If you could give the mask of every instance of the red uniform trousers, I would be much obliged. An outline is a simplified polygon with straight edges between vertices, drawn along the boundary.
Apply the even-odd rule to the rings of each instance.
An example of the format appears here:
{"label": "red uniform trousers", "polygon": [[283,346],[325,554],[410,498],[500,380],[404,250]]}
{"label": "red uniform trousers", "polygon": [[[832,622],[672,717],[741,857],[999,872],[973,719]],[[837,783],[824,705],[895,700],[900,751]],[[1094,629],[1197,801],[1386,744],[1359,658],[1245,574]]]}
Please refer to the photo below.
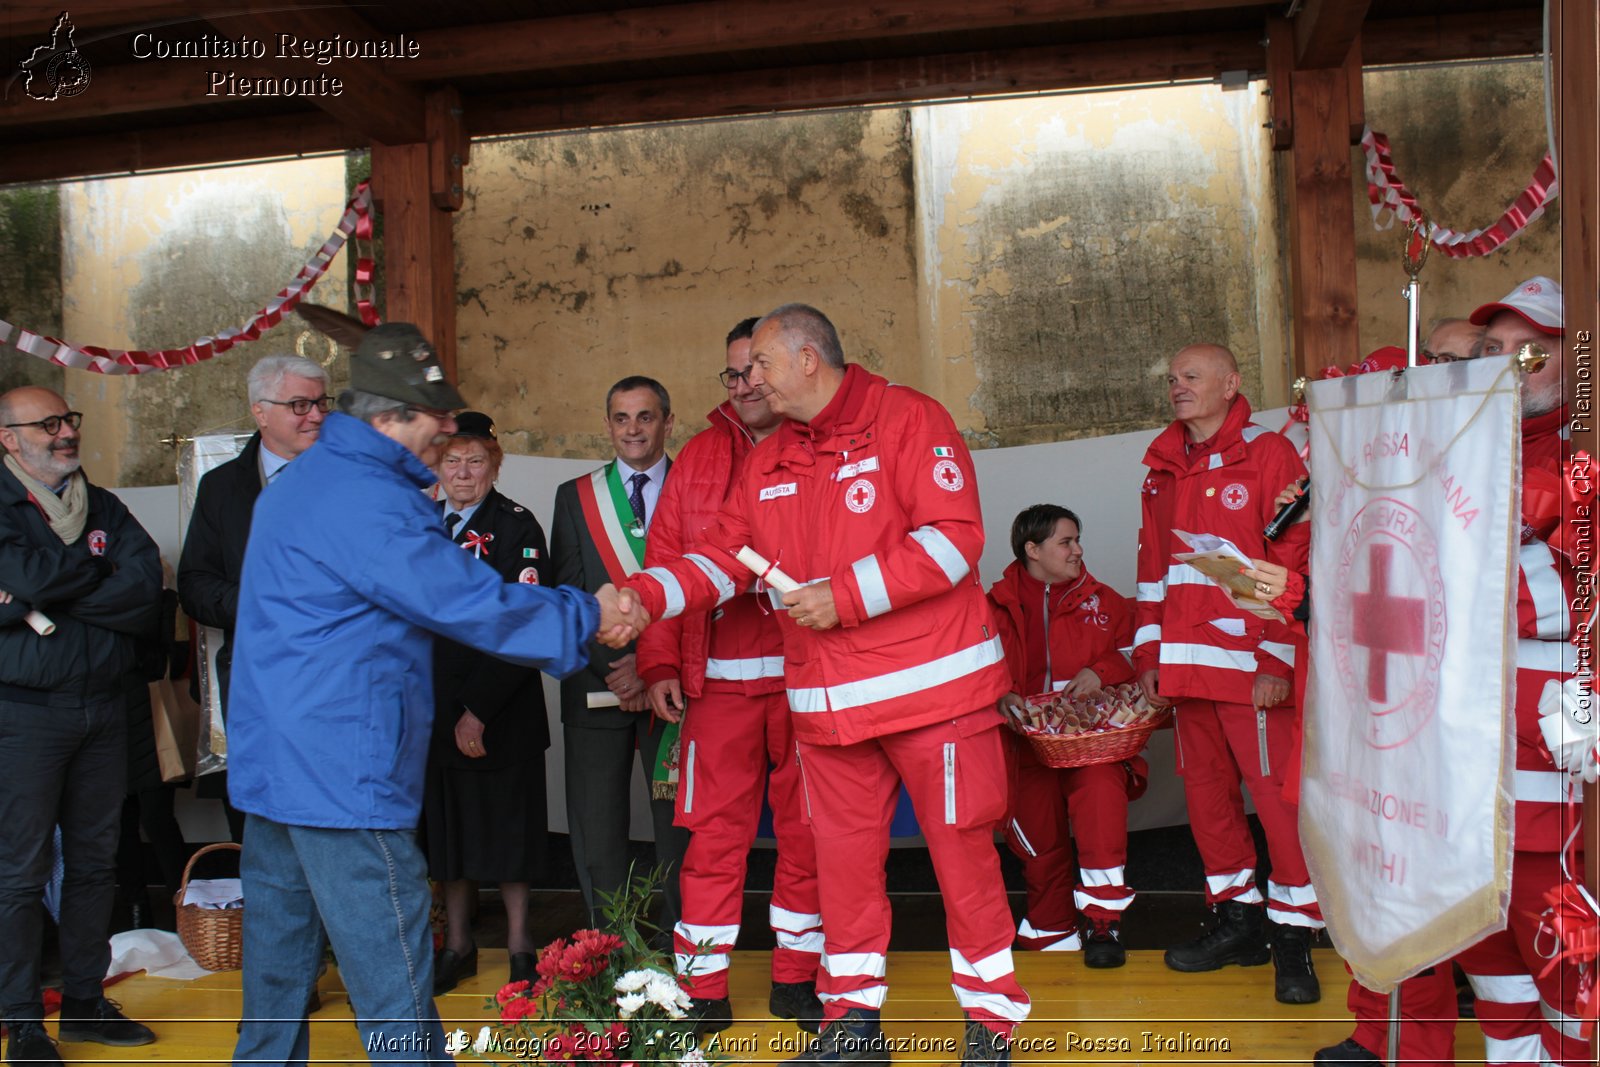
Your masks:
{"label": "red uniform trousers", "polygon": [[[1400,1006],[1401,1018],[1399,1059],[1409,1067],[1455,1067],[1455,1030],[1458,1008],[1451,963],[1446,960],[1425,972],[1403,981],[1400,987]],[[1389,996],[1368,989],[1352,978],[1347,998],[1347,1005],[1357,1021],[1352,1039],[1385,1061],[1388,1055],[1388,1028]]]}
{"label": "red uniform trousers", "polygon": [[1579,977],[1576,965],[1568,961],[1543,974],[1555,942],[1548,930],[1540,934],[1540,916],[1546,906],[1544,894],[1564,882],[1559,853],[1518,851],[1513,854],[1511,896],[1506,929],[1492,934],[1456,956],[1474,988],[1477,1017],[1486,1039],[1486,1062],[1491,1064],[1547,1061],[1562,1064],[1594,1063],[1593,1043],[1579,1038],[1580,1022],[1576,1005]]}
{"label": "red uniform trousers", "polygon": [[[1013,758],[1008,818],[1005,829],[1006,842],[1021,862],[1027,891],[1027,911],[1018,931],[1018,947],[1029,950],[1075,950],[1081,948],[1077,912],[1095,921],[1116,921],[1135,895],[1125,882],[1130,771],[1125,762],[1061,769],[1041,765],[1021,737],[1005,734]],[[1075,844],[1079,876],[1075,890],[1072,875]]]}
{"label": "red uniform trousers", "polygon": [[1183,777],[1190,824],[1206,873],[1208,903],[1234,899],[1249,903],[1263,902],[1256,881],[1254,841],[1247,824],[1240,787],[1241,778],[1248,787],[1264,829],[1272,862],[1272,877],[1268,883],[1267,916],[1271,922],[1315,928],[1324,926],[1298,836],[1298,807],[1285,798],[1285,777],[1299,772],[1292,762],[1295,709],[1269,709],[1260,717],[1253,706],[1191,699],[1177,705],[1178,771]]}
{"label": "red uniform trousers", "polygon": [[884,881],[890,826],[901,782],[905,784],[930,852],[945,906],[956,999],[966,1014],[1007,1037],[1028,1012],[1031,1003],[1013,973],[1011,954],[1012,929],[993,834],[1004,816],[1006,801],[1006,759],[998,723],[964,737],[956,722],[941,722],[844,746],[799,745],[806,803],[820,856],[819,881],[826,947],[817,986],[827,1020],[841,1018],[850,1007],[881,1010],[887,993],[886,966],[892,918]]}
{"label": "red uniform trousers", "polygon": [[[692,832],[679,872],[683,914],[673,933],[677,968],[685,989],[699,999],[727,998],[729,959],[739,932],[748,854],[757,834],[764,788],[771,809],[778,850],[769,917],[777,941],[772,960],[772,981],[787,983],[815,981],[822,947],[815,841],[801,814],[800,776],[785,693],[746,696],[739,685],[708,681],[701,696],[691,701],[680,740],[682,766],[675,823]],[[694,957],[697,944],[708,942],[711,954]]]}

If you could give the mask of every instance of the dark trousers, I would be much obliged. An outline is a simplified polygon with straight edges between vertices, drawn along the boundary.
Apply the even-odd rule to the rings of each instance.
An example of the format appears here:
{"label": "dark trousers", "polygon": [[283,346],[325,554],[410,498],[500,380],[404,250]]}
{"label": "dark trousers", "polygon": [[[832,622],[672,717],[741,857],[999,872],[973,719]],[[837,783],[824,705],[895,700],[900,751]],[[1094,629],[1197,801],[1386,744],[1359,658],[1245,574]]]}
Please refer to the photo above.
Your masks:
{"label": "dark trousers", "polygon": [[[616,892],[627,881],[631,785],[637,750],[648,787],[665,727],[647,711],[636,714],[633,728],[610,729],[564,726],[567,813],[575,861],[591,918],[598,922],[602,893]],[[673,825],[675,801],[651,799],[656,863],[667,867],[664,895],[665,908],[658,925],[670,931],[682,916],[677,872],[688,842],[688,831]]]}
{"label": "dark trousers", "polygon": [[0,1015],[8,1021],[39,1021],[43,1016],[39,969],[43,926],[43,891],[51,873],[53,829],[61,827],[64,871],[58,932],[66,998],[99,998],[110,960],[109,926],[115,893],[115,857],[127,769],[127,731],[123,697],[116,695],[78,707],[54,707],[0,700]]}

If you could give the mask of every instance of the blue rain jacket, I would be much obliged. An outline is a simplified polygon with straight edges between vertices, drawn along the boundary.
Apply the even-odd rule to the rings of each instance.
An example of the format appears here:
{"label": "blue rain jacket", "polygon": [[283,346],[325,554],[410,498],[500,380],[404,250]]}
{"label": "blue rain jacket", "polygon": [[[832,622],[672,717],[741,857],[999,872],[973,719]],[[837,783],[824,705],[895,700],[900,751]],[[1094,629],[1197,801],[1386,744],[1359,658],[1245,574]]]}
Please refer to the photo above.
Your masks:
{"label": "blue rain jacket", "polygon": [[413,829],[418,825],[434,704],[431,673],[434,633],[502,657],[561,677],[586,665],[586,642],[598,630],[598,602],[583,591],[512,583],[449,541],[435,506],[421,491],[437,479],[409,450],[361,421],[335,412],[326,418],[318,443],[286,468],[257,500],[244,561],[227,716],[229,791],[233,806],[280,823],[330,828]]}

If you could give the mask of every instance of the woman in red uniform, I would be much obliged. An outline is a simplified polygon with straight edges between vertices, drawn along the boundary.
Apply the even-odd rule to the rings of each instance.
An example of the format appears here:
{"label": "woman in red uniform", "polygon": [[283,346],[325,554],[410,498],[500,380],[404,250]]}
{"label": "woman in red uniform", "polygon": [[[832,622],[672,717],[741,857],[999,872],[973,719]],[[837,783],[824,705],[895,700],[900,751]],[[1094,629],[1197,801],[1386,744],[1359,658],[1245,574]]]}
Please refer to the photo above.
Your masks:
{"label": "woman in red uniform", "polygon": [[[1147,770],[1143,759],[1057,770],[1041,764],[1023,740],[1013,736],[1011,788],[1006,834],[1009,846],[1022,862],[1027,888],[1027,911],[1018,931],[1018,947],[1040,950],[1084,950],[1086,966],[1118,967],[1127,957],[1120,940],[1120,916],[1134,896],[1125,879],[1128,799],[1144,788]],[[1133,669],[1123,650],[1132,643],[1132,603],[1091,576],[1084,566],[1079,517],[1066,508],[1042,503],[1026,509],[1015,518],[1010,536],[1015,559],[990,591],[1014,689],[1000,701],[1002,713],[1027,695],[1058,691],[1080,696],[1133,679]],[[1072,879],[1074,839],[1079,877]]]}

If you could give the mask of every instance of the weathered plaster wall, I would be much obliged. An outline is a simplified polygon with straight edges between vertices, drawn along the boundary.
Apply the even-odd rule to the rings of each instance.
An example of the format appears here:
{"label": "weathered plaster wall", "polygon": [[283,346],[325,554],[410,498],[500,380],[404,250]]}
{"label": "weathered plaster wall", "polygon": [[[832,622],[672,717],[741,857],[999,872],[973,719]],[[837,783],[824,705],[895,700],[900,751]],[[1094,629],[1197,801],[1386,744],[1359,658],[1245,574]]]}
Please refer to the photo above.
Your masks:
{"label": "weathered plaster wall", "polygon": [[474,146],[468,174],[467,203],[457,217],[459,376],[464,397],[495,415],[507,450],[557,456],[609,456],[603,430],[604,394],[625,373],[651,374],[667,385],[680,418],[674,446],[704,426],[701,415],[726,397],[714,374],[723,366],[723,337],[738,320],[793,300],[815,303],[836,321],[849,357],[906,384],[925,386],[930,372],[917,320],[910,141],[905,111],[885,110],[548,137]]}
{"label": "weathered plaster wall", "polygon": [[[59,192],[55,186],[43,186],[0,190],[0,319],[36,333],[58,336],[61,326],[61,237],[59,221]],[[9,350],[0,355],[0,393],[22,385],[42,385],[60,391],[65,369]]]}
{"label": "weathered plaster wall", "polygon": [[[70,184],[62,187],[62,329],[73,343],[148,350],[182,346],[245,321],[292,279],[336,226],[345,200],[345,159],[332,158]],[[106,376],[69,371],[65,381],[68,403],[86,413],[84,463],[91,476],[104,484],[134,486],[173,483],[175,452],[160,439],[233,427],[251,430],[244,379],[257,358],[276,352],[296,352],[329,367],[336,385],[347,377],[342,358],[327,341],[292,316],[259,341],[235,347],[203,364],[134,376]],[[348,289],[342,254],[309,299],[343,309]]]}
{"label": "weathered plaster wall", "polygon": [[1276,224],[1271,188],[1260,188],[1260,104],[1257,95],[1202,86],[930,108],[916,113],[919,199],[923,204],[925,323],[948,369],[945,398],[980,444],[1009,445],[1118,432],[1155,425],[1170,418],[1161,381],[1166,358],[1188,342],[1224,343],[1238,354],[1251,399],[1282,388],[1284,358],[1280,282],[1257,273],[1260,251]]}
{"label": "weathered plaster wall", "polygon": [[[1363,79],[1367,122],[1390,137],[1395,166],[1423,207],[1438,223],[1465,232],[1496,221],[1527,184],[1547,148],[1541,65],[1531,62],[1368,72]],[[1558,199],[1540,219],[1494,254],[1483,258],[1452,259],[1434,251],[1423,268],[1423,329],[1431,318],[1463,316],[1480,304],[1499,299],[1518,282],[1536,273],[1560,278],[1560,203]],[[1370,220],[1360,149],[1355,150],[1355,201],[1362,353],[1385,344],[1405,344],[1406,304],[1398,295],[1408,280],[1400,262],[1402,226],[1376,232]]]}

